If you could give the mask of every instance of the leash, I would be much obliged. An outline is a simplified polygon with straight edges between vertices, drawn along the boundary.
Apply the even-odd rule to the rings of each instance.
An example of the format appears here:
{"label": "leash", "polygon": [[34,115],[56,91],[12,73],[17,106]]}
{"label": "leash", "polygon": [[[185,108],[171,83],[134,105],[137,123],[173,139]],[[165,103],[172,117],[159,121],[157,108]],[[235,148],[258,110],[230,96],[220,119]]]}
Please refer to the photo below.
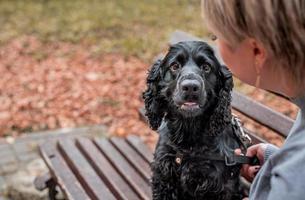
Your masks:
{"label": "leash", "polygon": [[241,124],[241,122],[239,118],[237,116],[233,115],[232,114],[232,118],[231,122],[233,126],[233,132],[236,137],[241,145],[241,150],[243,155],[233,155],[233,164],[235,159],[237,162],[238,163],[243,164],[256,165],[260,165],[259,160],[256,156],[252,157],[245,156],[247,151],[247,148],[251,146],[252,142],[252,141],[248,134],[245,133]]}
{"label": "leash", "polygon": [[[237,116],[233,115],[231,121],[234,135],[238,140],[241,146],[241,150],[243,154],[244,155],[236,155],[234,154],[230,156],[224,156],[217,154],[204,154],[199,156],[195,156],[198,158],[199,157],[206,160],[213,160],[225,162],[226,166],[232,166],[240,164],[259,165],[259,159],[255,156],[256,157],[251,157],[245,156],[247,149],[252,143],[251,139],[248,134],[245,133],[243,129],[240,121],[237,117]],[[182,153],[176,149],[176,154],[175,161],[179,166],[182,162],[182,161],[186,156]]]}
{"label": "leash", "polygon": [[[260,163],[256,157],[251,157],[240,155],[234,155],[234,154],[231,156],[223,156],[216,154],[202,154],[204,155],[196,156],[196,158],[201,158],[207,160],[213,160],[225,162],[226,166],[232,166],[240,164],[243,164],[256,165]],[[175,162],[180,165],[184,159],[185,156],[182,153],[178,152],[176,154]]]}

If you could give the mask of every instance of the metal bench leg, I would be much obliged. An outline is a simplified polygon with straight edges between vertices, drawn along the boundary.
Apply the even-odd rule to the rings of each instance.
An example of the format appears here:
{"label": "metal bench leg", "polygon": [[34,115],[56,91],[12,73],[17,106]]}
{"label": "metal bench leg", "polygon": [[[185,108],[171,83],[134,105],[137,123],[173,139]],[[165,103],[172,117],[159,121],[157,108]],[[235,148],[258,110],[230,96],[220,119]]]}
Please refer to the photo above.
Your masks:
{"label": "metal bench leg", "polygon": [[47,187],[49,191],[48,190],[49,198],[51,200],[58,200],[56,197],[56,196],[58,193],[57,188],[56,190],[57,183],[53,180],[55,179],[52,179],[48,180],[46,184],[47,184]]}
{"label": "metal bench leg", "polygon": [[60,200],[56,198],[56,196],[58,193],[57,187],[57,183],[50,174],[51,173],[47,173],[41,176],[36,177],[35,182],[34,180],[34,184],[36,188],[36,189],[41,191],[47,189],[48,189],[49,199],[52,200]]}

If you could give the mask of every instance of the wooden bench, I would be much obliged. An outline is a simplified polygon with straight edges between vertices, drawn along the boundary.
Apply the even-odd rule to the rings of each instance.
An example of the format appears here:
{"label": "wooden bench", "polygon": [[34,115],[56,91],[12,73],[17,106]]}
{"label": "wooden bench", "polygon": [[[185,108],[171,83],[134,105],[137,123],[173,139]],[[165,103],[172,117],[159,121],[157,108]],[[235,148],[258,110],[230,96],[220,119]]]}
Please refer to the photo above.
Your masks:
{"label": "wooden bench", "polygon": [[[113,137],[109,139],[105,138],[101,139],[77,138],[68,138],[57,141],[48,141],[40,146],[40,152],[50,171],[50,173],[37,178],[35,181],[36,188],[41,190],[49,188],[49,195],[51,200],[56,199],[57,188],[59,187],[63,193],[66,199],[81,200],[91,199],[96,200],[103,199],[124,199],[128,200],[147,199],[151,199],[150,178],[150,169],[149,164],[153,158],[153,154],[144,143],[143,144],[137,136],[130,136],[125,139]],[[269,108],[234,90],[232,94],[232,102],[233,112],[237,111],[259,123],[263,126],[267,127],[284,137],[286,137],[294,121],[286,116]],[[170,38],[170,45],[180,41],[191,40],[200,40],[200,39],[180,31],[176,31]],[[245,129],[245,132],[250,135],[254,143],[265,142],[265,140],[249,130]],[[140,114],[143,120],[146,120],[143,109],[140,109]]]}
{"label": "wooden bench", "polygon": [[68,138],[58,141],[48,141],[40,146],[40,152],[51,173],[35,179],[36,188],[41,190],[49,188],[49,195],[50,199],[56,199],[56,186],[60,187],[66,199],[73,200],[110,200],[114,199],[131,200],[146,200],[151,199],[150,178],[151,175],[149,163],[152,161],[153,155],[146,145],[136,136],[130,136],[125,139],[115,137],[108,139],[91,139],[83,137],[79,138]]}

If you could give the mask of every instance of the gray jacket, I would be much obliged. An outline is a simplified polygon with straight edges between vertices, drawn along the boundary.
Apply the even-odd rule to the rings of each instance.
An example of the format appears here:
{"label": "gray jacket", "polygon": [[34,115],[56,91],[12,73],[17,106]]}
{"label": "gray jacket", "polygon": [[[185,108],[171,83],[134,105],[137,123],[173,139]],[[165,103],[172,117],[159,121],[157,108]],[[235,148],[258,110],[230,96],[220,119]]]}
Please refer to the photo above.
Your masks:
{"label": "gray jacket", "polygon": [[265,162],[253,181],[250,191],[249,200],[305,200],[305,96],[294,99],[293,101],[300,109],[295,122],[283,146],[279,149],[272,145],[268,145],[265,154]]}

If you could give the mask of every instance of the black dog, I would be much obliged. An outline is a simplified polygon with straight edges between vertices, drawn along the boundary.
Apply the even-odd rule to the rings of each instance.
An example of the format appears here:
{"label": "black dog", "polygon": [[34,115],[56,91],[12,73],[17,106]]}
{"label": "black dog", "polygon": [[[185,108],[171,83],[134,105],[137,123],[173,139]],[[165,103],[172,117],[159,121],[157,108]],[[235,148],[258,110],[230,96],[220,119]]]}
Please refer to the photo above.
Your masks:
{"label": "black dog", "polygon": [[239,148],[240,144],[233,132],[231,121],[231,93],[233,82],[231,74],[227,68],[221,65],[216,58],[212,49],[206,43],[197,41],[181,42],[170,47],[169,51],[163,60],[159,60],[151,67],[147,80],[147,89],[143,94],[147,116],[152,129],[158,130],[160,137],[156,148],[152,165],[153,176],[152,178],[153,200],[190,200],[194,199],[215,200],[229,200],[242,198],[239,180],[240,165],[231,165],[226,159],[233,155],[234,149]]}

